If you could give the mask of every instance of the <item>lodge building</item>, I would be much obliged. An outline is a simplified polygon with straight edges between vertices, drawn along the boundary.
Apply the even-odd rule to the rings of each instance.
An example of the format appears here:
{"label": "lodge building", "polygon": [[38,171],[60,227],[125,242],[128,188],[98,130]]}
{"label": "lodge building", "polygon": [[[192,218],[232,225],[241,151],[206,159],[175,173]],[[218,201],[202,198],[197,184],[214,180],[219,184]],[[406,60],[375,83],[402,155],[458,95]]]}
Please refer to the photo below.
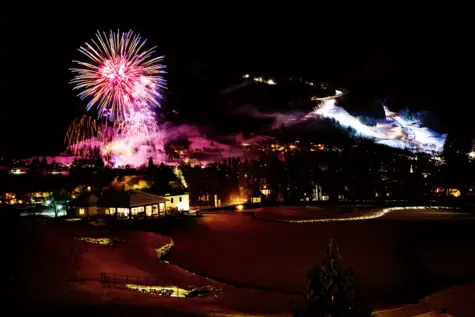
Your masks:
{"label": "lodge building", "polygon": [[124,191],[108,190],[101,193],[94,193],[90,192],[80,196],[78,199],[73,200],[68,204],[69,214],[74,217],[84,218],[91,217],[104,217],[108,216],[115,217],[122,219],[137,218],[154,218],[164,216],[168,213],[175,211],[189,211],[189,195],[187,192],[168,194],[164,197],[141,191],[136,190]]}

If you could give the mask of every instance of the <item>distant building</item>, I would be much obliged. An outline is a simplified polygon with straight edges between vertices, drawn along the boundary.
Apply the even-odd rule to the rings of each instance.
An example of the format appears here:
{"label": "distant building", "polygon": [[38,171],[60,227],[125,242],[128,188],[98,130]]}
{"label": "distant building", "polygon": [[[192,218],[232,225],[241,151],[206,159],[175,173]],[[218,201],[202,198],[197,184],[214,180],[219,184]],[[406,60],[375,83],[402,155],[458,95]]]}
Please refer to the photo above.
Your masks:
{"label": "distant building", "polygon": [[3,204],[17,205],[30,204],[47,204],[53,194],[54,191],[67,187],[62,178],[52,177],[54,178],[47,177],[43,178],[31,177],[27,174],[21,175],[14,175],[10,174],[5,178],[3,182],[0,182],[0,203]]}
{"label": "distant building", "polygon": [[73,200],[68,203],[71,212],[70,214],[75,217],[92,217],[100,215],[99,209],[97,205],[99,198],[97,195],[88,192]]}
{"label": "distant building", "polygon": [[167,210],[190,211],[190,196],[188,191],[186,187],[181,182],[177,181],[170,181],[165,184],[163,183],[157,182],[150,188],[149,192],[154,195],[161,197],[167,198]]}
{"label": "distant building", "polygon": [[261,203],[262,201],[262,192],[256,189],[255,189],[251,191],[251,194],[248,201],[251,203]]}

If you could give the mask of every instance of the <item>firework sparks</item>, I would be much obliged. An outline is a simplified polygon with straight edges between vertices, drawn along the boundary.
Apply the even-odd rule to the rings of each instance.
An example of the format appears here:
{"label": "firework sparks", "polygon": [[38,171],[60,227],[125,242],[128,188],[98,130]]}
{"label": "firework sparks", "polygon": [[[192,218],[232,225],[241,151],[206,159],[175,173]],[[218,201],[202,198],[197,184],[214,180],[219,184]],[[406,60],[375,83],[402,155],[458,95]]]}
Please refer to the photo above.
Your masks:
{"label": "firework sparks", "polygon": [[133,112],[123,120],[117,122],[115,126],[116,130],[117,136],[121,136],[126,137],[131,136],[136,139],[139,139],[143,141],[146,141],[152,137],[158,131],[158,127],[155,121],[155,116],[153,112],[144,108],[141,112]]}
{"label": "firework sparks", "polygon": [[87,115],[84,115],[80,117],[75,119],[68,129],[65,138],[65,142],[68,148],[73,151],[76,156],[83,156],[88,154],[98,145],[94,143],[96,143],[98,135],[98,129],[97,124],[95,119]]}
{"label": "firework sparks", "polygon": [[155,47],[147,50],[142,49],[147,42],[138,35],[134,35],[132,31],[121,33],[110,32],[109,37],[104,33],[97,32],[96,39],[91,40],[93,45],[87,43],[78,50],[89,58],[90,62],[73,61],[81,67],[70,69],[76,75],[71,82],[76,85],[74,89],[82,91],[77,95],[82,99],[91,98],[87,105],[88,110],[96,104],[100,116],[107,113],[115,118],[122,118],[132,112],[140,111],[143,107],[159,106],[160,95],[159,90],[165,87],[165,80],[161,77],[165,70],[165,66],[161,64],[163,56],[153,58],[152,56],[155,51]]}

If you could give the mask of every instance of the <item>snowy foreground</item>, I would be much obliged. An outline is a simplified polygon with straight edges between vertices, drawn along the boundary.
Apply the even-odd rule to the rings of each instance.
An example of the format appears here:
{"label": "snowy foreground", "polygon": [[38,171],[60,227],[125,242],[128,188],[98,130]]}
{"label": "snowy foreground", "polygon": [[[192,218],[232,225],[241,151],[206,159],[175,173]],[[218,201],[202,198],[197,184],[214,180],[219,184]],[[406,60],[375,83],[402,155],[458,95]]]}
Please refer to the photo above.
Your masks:
{"label": "snowy foreground", "polygon": [[[55,217],[55,215],[54,208],[50,207],[52,208],[45,208],[40,212],[35,214],[38,215],[39,215],[47,217]],[[62,216],[66,216],[66,210],[60,210],[57,215],[58,217]],[[20,215],[23,216],[28,216],[32,214],[28,212],[27,212],[21,212]]]}

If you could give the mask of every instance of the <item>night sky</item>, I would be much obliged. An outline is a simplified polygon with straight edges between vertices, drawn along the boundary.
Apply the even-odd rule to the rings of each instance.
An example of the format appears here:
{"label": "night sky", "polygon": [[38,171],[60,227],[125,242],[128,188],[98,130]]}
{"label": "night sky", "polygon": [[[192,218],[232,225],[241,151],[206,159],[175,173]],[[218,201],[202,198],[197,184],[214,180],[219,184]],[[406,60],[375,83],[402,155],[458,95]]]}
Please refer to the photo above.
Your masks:
{"label": "night sky", "polygon": [[319,80],[329,81],[350,88],[353,94],[366,98],[390,94],[404,97],[411,107],[434,110],[448,128],[456,126],[459,119],[469,121],[470,116],[459,113],[473,107],[471,93],[460,97],[460,92],[471,85],[473,65],[471,61],[472,45],[465,37],[469,34],[468,21],[459,17],[449,25],[447,18],[406,17],[396,14],[396,21],[390,22],[383,16],[378,18],[376,13],[339,15],[313,14],[302,8],[282,11],[278,15],[256,11],[197,7],[186,10],[148,7],[137,3],[135,7],[105,11],[83,4],[69,8],[25,5],[21,7],[8,6],[2,10],[1,31],[2,42],[1,59],[1,154],[10,156],[53,155],[62,151],[64,134],[72,119],[84,113],[85,103],[77,98],[70,85],[72,60],[83,58],[76,48],[94,37],[96,30],[124,30],[132,29],[148,39],[149,46],[159,45],[159,52],[165,55],[169,73],[168,109],[185,109],[190,118],[206,118],[211,121],[220,119],[214,115],[217,105],[211,94],[222,82],[233,76],[258,69],[274,74],[303,75]]}

